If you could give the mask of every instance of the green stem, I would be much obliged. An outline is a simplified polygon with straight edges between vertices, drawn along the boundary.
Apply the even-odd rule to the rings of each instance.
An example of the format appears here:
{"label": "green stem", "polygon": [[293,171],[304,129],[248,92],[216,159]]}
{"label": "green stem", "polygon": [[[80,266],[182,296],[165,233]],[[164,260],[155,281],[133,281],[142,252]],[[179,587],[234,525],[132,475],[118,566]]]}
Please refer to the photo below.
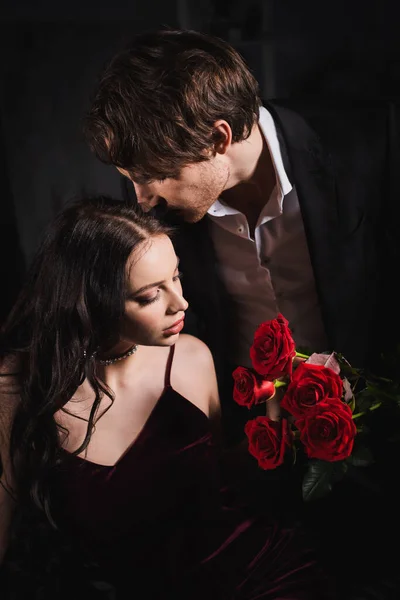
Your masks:
{"label": "green stem", "polygon": [[357,385],[360,380],[361,377],[359,376],[357,376],[357,378],[353,384],[351,388],[352,390],[353,391],[354,391]]}
{"label": "green stem", "polygon": [[287,382],[277,379],[273,382],[276,389],[280,387],[285,387],[287,386]]}
{"label": "green stem", "polygon": [[309,358],[309,356],[298,352],[296,352],[296,357],[307,359]]}
{"label": "green stem", "polygon": [[382,403],[380,402],[370,407],[368,410],[358,413],[352,415],[353,420],[365,415],[366,414],[380,407]]}

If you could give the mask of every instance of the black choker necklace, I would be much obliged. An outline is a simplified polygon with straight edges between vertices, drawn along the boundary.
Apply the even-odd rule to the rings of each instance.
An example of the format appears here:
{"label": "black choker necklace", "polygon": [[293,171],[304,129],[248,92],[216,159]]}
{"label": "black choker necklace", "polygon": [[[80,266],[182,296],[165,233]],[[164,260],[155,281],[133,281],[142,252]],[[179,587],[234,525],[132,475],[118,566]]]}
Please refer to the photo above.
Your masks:
{"label": "black choker necklace", "polygon": [[124,359],[130,356],[135,353],[138,347],[136,344],[124,353],[118,356],[107,359],[102,359],[98,358],[98,362],[103,365],[106,366],[110,365],[116,362]]}

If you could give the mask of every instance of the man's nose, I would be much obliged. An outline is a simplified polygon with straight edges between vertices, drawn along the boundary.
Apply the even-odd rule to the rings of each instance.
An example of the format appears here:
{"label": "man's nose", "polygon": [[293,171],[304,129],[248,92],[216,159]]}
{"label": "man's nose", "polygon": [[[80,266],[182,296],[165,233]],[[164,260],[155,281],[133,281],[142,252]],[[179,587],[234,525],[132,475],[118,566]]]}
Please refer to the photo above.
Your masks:
{"label": "man's nose", "polygon": [[160,197],[149,190],[146,185],[142,185],[135,183],[133,183],[136,195],[138,202],[141,206],[146,212],[150,210],[158,204]]}

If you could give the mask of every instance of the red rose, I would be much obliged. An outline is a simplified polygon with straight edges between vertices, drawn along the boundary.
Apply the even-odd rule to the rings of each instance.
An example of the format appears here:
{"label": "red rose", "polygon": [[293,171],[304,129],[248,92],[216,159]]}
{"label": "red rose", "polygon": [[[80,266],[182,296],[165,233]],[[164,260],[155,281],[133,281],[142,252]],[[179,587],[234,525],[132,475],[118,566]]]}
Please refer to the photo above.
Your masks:
{"label": "red rose", "polygon": [[339,375],[331,369],[324,366],[306,363],[302,362],[295,370],[291,380],[280,406],[296,417],[302,417],[311,408],[317,405],[328,397],[333,398],[341,399],[343,391],[343,383]]}
{"label": "red rose", "polygon": [[356,433],[356,427],[352,418],[352,413],[350,407],[342,401],[335,398],[326,398],[309,411],[305,413],[304,417],[295,421],[295,425],[300,431],[300,439],[304,446],[307,454],[309,458],[315,458],[331,462],[348,458],[352,452],[354,440]]}
{"label": "red rose", "polygon": [[255,332],[253,344],[250,349],[250,355],[254,369],[261,375],[269,380],[273,380],[292,373],[292,362],[295,355],[295,344],[291,335],[287,320],[280,314],[275,319],[262,323]]}
{"label": "red rose", "polygon": [[246,406],[249,408],[255,403],[254,390],[256,383],[255,375],[248,369],[244,367],[237,367],[232,374],[234,381],[233,398],[239,405]]}
{"label": "red rose", "polygon": [[240,406],[246,406],[250,409],[253,405],[262,403],[272,397],[275,393],[275,388],[272,382],[262,380],[251,371],[244,367],[237,367],[232,374],[234,381],[233,398]]}
{"label": "red rose", "polygon": [[255,404],[260,404],[269,400],[274,397],[275,393],[275,387],[273,382],[268,380],[257,377],[256,385],[254,391],[255,400]]}
{"label": "red rose", "polygon": [[257,460],[260,467],[265,470],[276,468],[283,463],[286,450],[292,446],[292,433],[290,428],[286,419],[279,421],[273,421],[265,416],[259,416],[254,419],[247,422],[245,428],[245,432],[248,438],[249,444],[249,451]]}

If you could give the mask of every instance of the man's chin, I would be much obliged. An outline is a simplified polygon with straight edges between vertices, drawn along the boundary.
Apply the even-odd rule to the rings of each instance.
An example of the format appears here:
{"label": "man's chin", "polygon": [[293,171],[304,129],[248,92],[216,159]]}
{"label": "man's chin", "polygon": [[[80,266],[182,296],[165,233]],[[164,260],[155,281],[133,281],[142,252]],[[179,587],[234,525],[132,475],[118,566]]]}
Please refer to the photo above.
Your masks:
{"label": "man's chin", "polygon": [[186,222],[187,223],[194,224],[202,220],[207,214],[207,210],[184,210],[184,209],[178,212],[180,212],[180,218]]}
{"label": "man's chin", "polygon": [[167,218],[168,222],[175,223],[180,223],[184,222],[190,224],[196,223],[202,219],[204,215],[203,214],[195,213],[182,209],[175,209],[170,208],[166,213]]}
{"label": "man's chin", "polygon": [[193,214],[194,213],[187,214],[183,213],[182,216],[183,220],[187,223],[192,224],[194,224],[200,221],[204,216],[204,214],[197,214],[199,213]]}
{"label": "man's chin", "polygon": [[167,216],[168,221],[175,222],[183,222],[193,224],[199,222],[205,215],[208,211],[195,211],[182,208],[177,208],[169,205],[166,203],[161,206],[158,205],[156,208],[156,216],[159,217]]}

